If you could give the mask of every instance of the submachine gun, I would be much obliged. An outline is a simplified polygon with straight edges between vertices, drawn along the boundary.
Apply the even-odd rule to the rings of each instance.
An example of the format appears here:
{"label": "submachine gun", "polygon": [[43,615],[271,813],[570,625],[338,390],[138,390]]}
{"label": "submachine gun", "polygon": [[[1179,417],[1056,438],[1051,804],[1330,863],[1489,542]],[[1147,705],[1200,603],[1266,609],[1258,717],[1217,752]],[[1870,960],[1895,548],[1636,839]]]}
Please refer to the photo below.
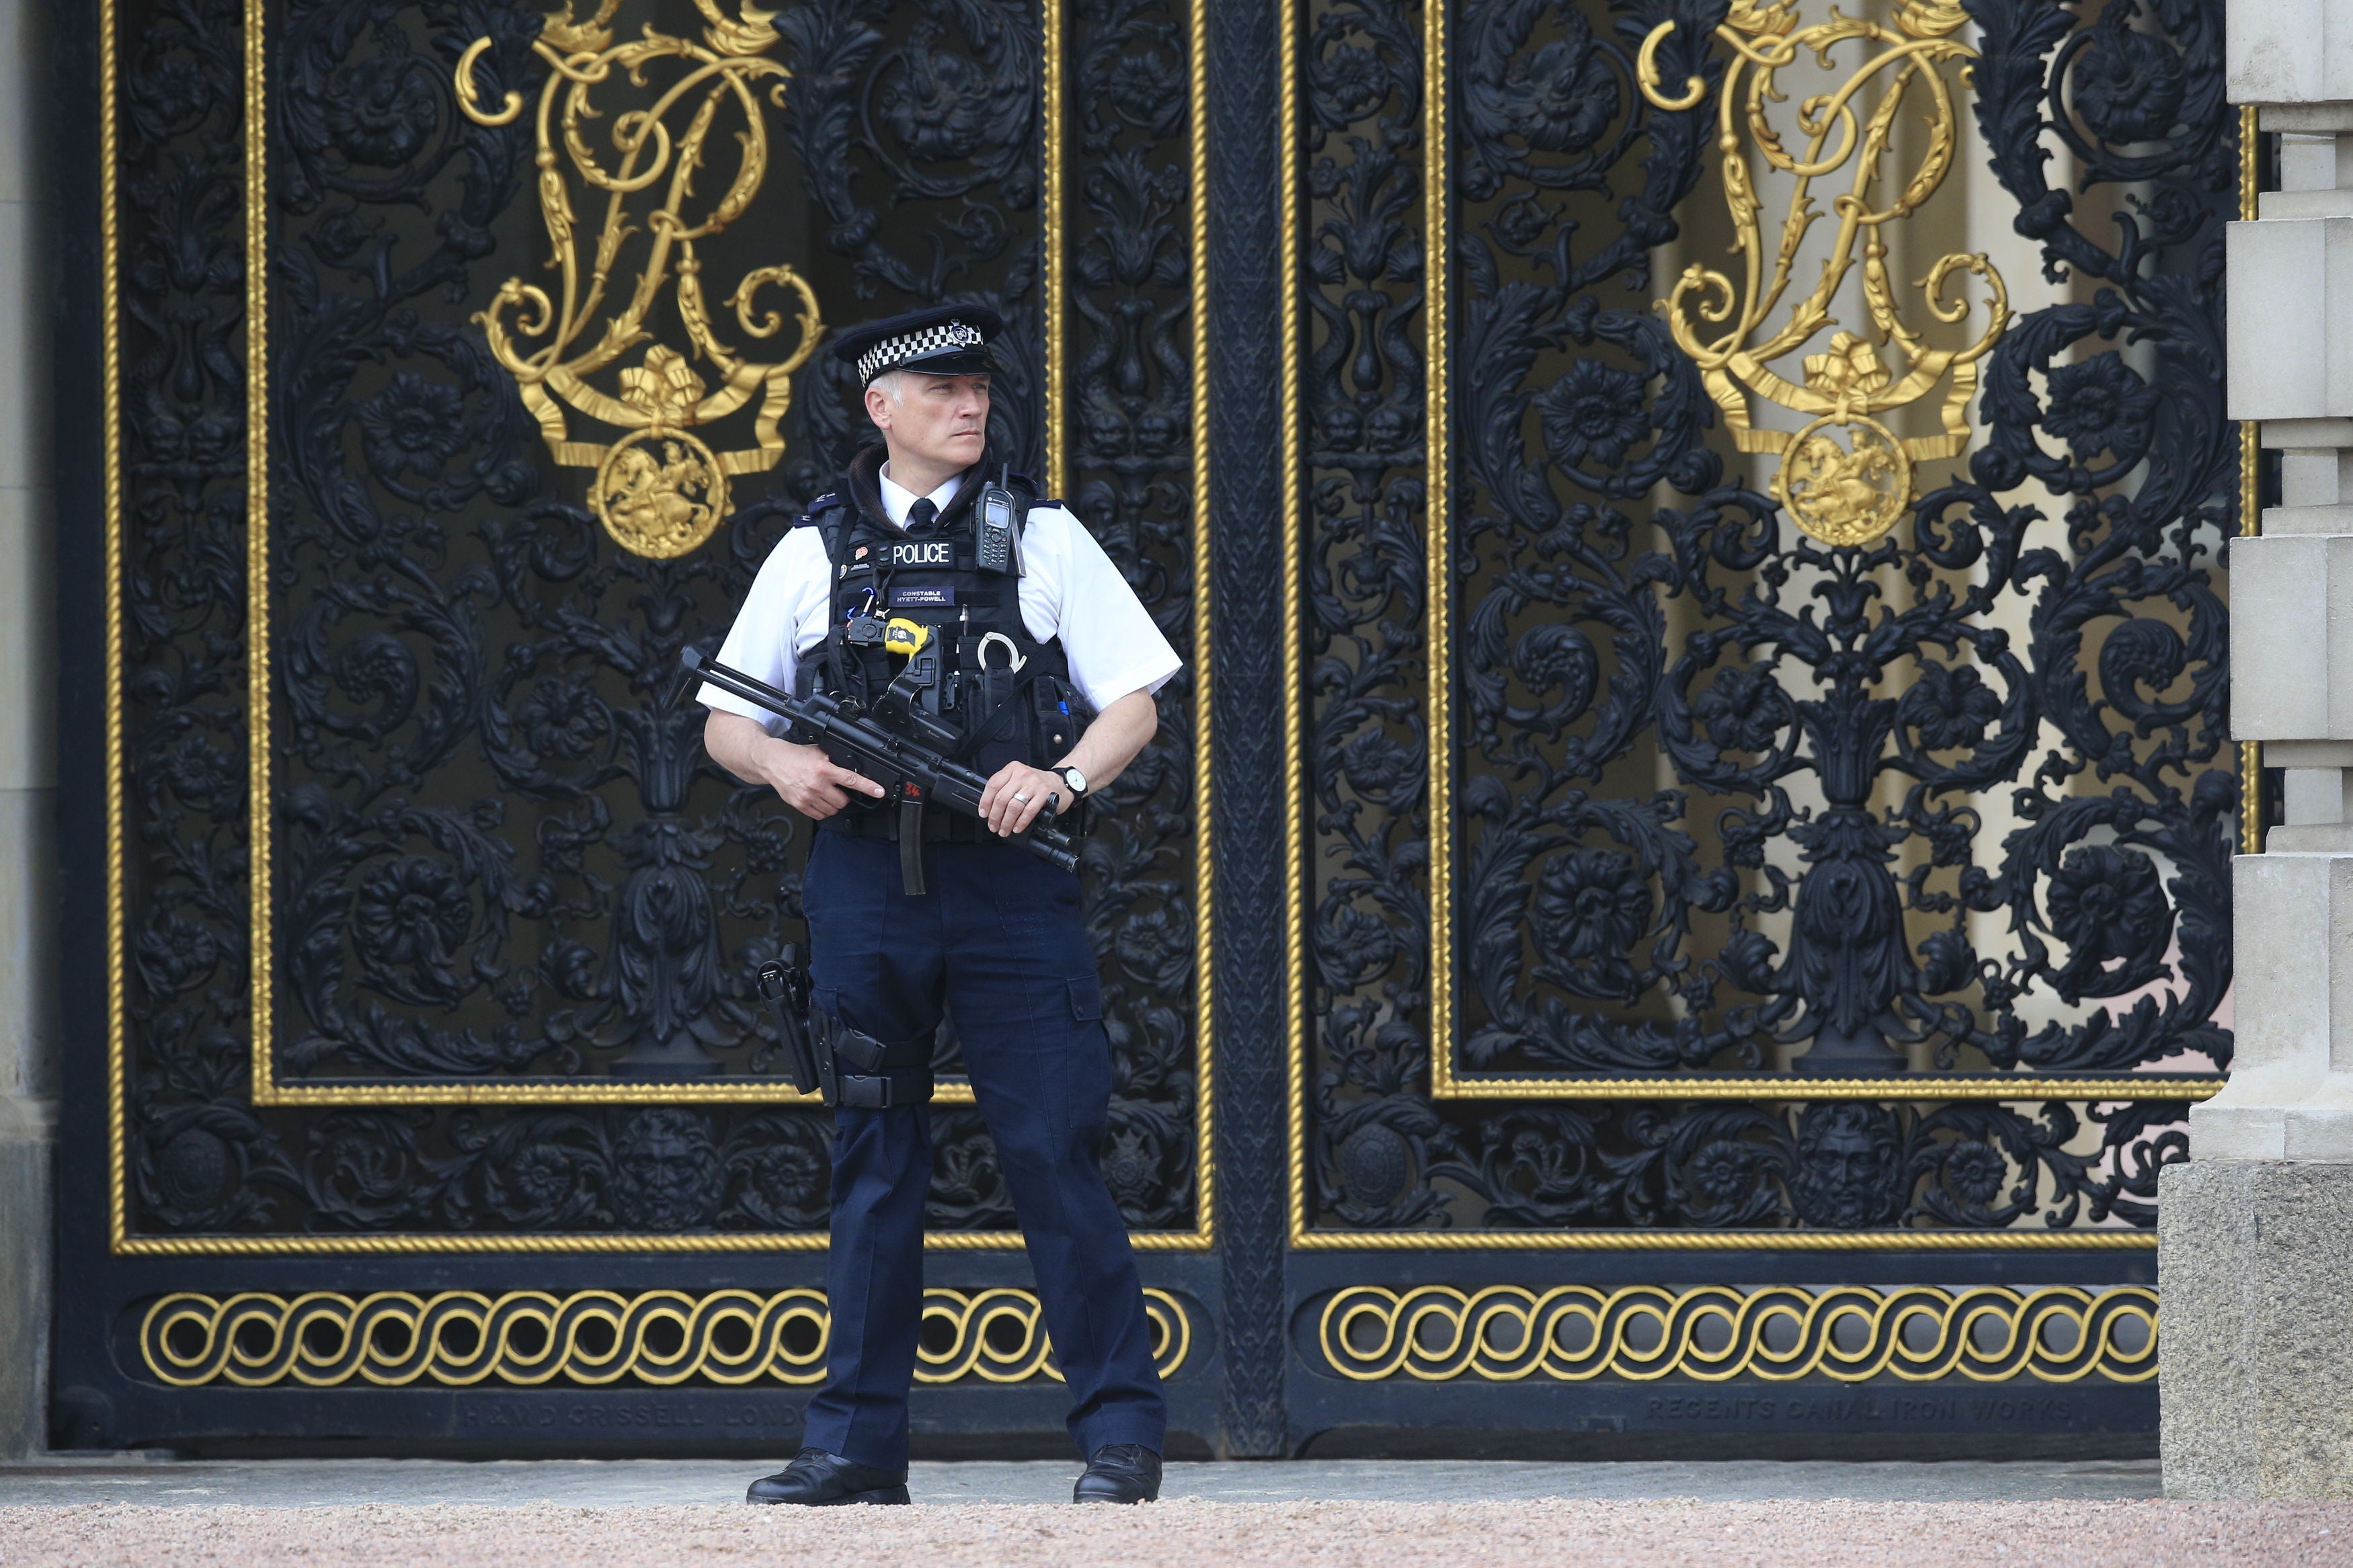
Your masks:
{"label": "submachine gun", "polygon": [[[921,856],[923,807],[933,803],[978,821],[986,778],[940,752],[859,718],[826,693],[796,698],[689,647],[681,653],[681,663],[690,674],[782,717],[818,739],[833,760],[883,785],[902,811],[900,841],[902,876],[910,894],[924,892]],[[889,1075],[923,1066],[866,1034],[809,1012],[809,978],[793,944],[758,971],[760,994],[774,1005],[790,1079],[802,1093],[823,1091],[829,1103],[878,1107],[931,1098],[929,1075],[903,1084]],[[1079,862],[1072,836],[1053,823],[1054,799],[1050,795],[1040,814],[1016,841],[1063,870],[1075,872]]]}
{"label": "submachine gun", "polygon": [[[899,805],[902,868],[908,894],[922,894],[924,890],[921,855],[923,807],[933,804],[977,821],[984,819],[979,805],[988,780],[939,750],[895,734],[844,708],[835,698],[818,691],[798,699],[687,647],[680,655],[681,666],[697,678],[792,721],[796,727],[817,737],[833,760],[885,787],[885,799]],[[1070,834],[1052,821],[1057,804],[1051,795],[1029,827],[1013,840],[1060,868],[1075,873],[1078,868],[1077,846]]]}

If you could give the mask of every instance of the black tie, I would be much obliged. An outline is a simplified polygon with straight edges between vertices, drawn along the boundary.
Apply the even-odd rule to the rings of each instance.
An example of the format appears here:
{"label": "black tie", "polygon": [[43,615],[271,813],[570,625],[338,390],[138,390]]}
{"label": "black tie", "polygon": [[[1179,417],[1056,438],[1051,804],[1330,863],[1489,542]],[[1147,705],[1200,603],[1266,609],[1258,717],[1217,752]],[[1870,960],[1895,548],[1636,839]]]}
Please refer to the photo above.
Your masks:
{"label": "black tie", "polygon": [[930,528],[936,518],[938,509],[929,497],[917,499],[910,508],[907,515],[906,531],[912,534],[921,534]]}

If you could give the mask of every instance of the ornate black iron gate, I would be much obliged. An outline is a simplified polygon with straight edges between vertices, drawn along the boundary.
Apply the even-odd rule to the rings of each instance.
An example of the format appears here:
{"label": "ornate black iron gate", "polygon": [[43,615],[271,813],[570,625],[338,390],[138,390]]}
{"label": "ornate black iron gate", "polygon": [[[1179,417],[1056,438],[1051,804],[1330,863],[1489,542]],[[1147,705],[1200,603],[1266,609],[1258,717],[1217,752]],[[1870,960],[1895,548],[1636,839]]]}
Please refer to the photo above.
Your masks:
{"label": "ornate black iron gate", "polygon": [[[108,458],[105,683],[110,1025],[85,1055],[82,1198],[59,1417],[77,1443],[349,1432],[387,1439],[786,1447],[823,1357],[824,1131],[776,1070],[747,975],[796,919],[802,826],[707,763],[676,655],[722,632],[767,550],[848,450],[853,402],[810,352],[825,322],[941,299],[984,299],[1029,331],[997,435],[1082,506],[1180,648],[1201,637],[1188,213],[1198,208],[1183,18],[1152,2],[1039,17],[1028,5],[813,4],[778,14],[638,1],[544,18],[523,5],[256,3],[111,7],[97,42],[105,99]],[[1199,688],[1170,686],[1161,741],[1121,786],[1088,862],[1121,1074],[1108,1174],[1151,1262],[1164,1366],[1196,1432],[1217,1354],[1206,994],[1192,976],[1208,911],[1197,846]],[[967,1090],[942,1106],[925,1417],[934,1428],[1052,1430],[1050,1373],[1003,1185]]]}
{"label": "ornate black iron gate", "polygon": [[[2221,420],[2220,232],[2249,179],[2221,96],[2218,5],[1904,1],[1841,21],[1825,7],[1514,0],[1442,6],[808,1],[773,14],[702,0],[604,0],[594,16],[463,0],[110,1],[79,41],[101,127],[65,176],[104,194],[69,302],[89,327],[88,529],[68,541],[73,1039],[57,1425],[72,1445],[309,1439],[526,1450],[787,1448],[824,1358],[822,1122],[776,1078],[747,976],[796,920],[800,826],[702,761],[674,657],[717,636],[765,552],[851,438],[851,405],[810,346],[824,325],[921,300],[985,298],[1029,331],[997,432],[1074,501],[1190,658],[1086,867],[1121,1070],[1107,1173],[1141,1245],[1179,1427],[1227,1453],[1276,1453],[1334,1427],[1767,1434],[2140,1433],[2152,1429],[2154,1173],[2229,1055],[2227,878],[2242,761],[2223,738],[2220,544],[2242,516],[2238,434]],[[920,1430],[1051,1433],[1059,1402],[987,1135],[966,1100],[943,1107]]]}
{"label": "ornate black iron gate", "polygon": [[[2212,6],[1900,4],[1850,15],[1798,5],[1468,5],[1420,14],[1371,1],[1311,10],[1295,51],[1293,488],[1296,546],[1293,1204],[1296,1418],[1773,1435],[1781,1442],[2022,1428],[2077,1434],[2154,1426],[2150,1251],[2156,1167],[2183,1149],[2182,1112],[2230,1056],[2213,1014],[2230,982],[2227,891],[2240,757],[2225,738],[2217,562],[2236,518],[2239,434],[2221,421],[2218,250],[2240,178]],[[2002,278],[2019,236],[2040,274]]]}

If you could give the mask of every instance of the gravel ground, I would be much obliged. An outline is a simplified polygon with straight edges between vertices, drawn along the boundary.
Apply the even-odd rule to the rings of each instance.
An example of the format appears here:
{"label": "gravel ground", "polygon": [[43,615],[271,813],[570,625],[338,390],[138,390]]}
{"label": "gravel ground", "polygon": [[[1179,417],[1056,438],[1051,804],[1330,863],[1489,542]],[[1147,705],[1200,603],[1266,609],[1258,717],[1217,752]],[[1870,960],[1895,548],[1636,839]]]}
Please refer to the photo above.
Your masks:
{"label": "gravel ground", "polygon": [[2210,1568],[2214,1565],[2353,1564],[2353,1503],[1697,1501],[1672,1500],[1458,1503],[1166,1501],[1130,1510],[1014,1504],[804,1510],[719,1507],[409,1506],[164,1508],[119,1504],[0,1508],[0,1566],[262,1568],[290,1564],[363,1568],[658,1568],[756,1563],[804,1568],[1204,1568],[1214,1565],[1539,1563],[1729,1568],[1748,1564],[2049,1564],[2052,1568]]}
{"label": "gravel ground", "polygon": [[[1333,1502],[1493,1503],[1550,1500],[1639,1500],[1672,1498],[1716,1502],[1820,1500],[1897,1502],[2137,1501],[2163,1495],[2155,1460],[1980,1462],[1686,1461],[1588,1462],[1313,1460],[1170,1464],[1163,1498],[1235,1503]],[[596,1508],[740,1503],[747,1481],[783,1462],[696,1460],[458,1461],[426,1459],[142,1460],[133,1457],[60,1457],[0,1468],[0,1505],[107,1502],[172,1506],[525,1505]],[[920,1462],[912,1468],[910,1489],[918,1505],[1066,1503],[1079,1467],[1074,1461]]]}

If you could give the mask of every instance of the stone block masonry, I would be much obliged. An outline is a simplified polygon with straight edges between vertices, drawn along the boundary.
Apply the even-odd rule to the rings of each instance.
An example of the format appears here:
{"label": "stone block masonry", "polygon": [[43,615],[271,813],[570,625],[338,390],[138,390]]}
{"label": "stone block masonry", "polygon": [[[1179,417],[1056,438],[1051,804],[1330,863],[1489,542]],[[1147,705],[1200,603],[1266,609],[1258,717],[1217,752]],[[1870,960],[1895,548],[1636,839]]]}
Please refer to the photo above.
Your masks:
{"label": "stone block masonry", "polygon": [[2160,1176],[2161,1447],[2167,1495],[2185,1499],[2353,1499],[2353,0],[2228,0],[2228,92],[2273,142],[2275,184],[2228,234],[2229,413],[2258,425],[2261,447],[2279,454],[2279,503],[2263,511],[2260,535],[2231,541],[2232,739],[2261,742],[2266,766],[2283,770],[2284,816],[2233,868],[2236,1055],[2228,1089],[2190,1113],[2190,1162]]}

